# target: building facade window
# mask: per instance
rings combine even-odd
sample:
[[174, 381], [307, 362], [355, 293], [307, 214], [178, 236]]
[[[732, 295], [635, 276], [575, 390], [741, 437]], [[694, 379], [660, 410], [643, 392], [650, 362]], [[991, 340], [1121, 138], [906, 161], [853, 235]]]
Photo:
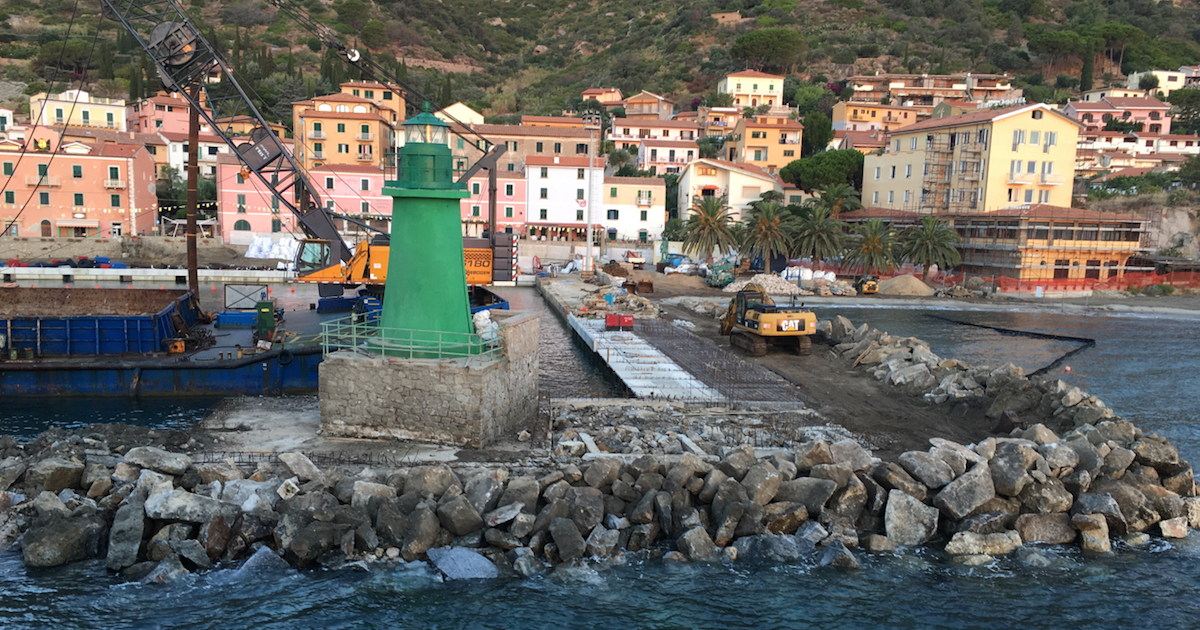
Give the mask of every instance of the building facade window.
[[74, 193], [73, 198], [74, 206], [80, 207], [84, 206], [84, 193]]
[[121, 203], [121, 196], [118, 194], [110, 194], [110, 208], [120, 208], [122, 204]]

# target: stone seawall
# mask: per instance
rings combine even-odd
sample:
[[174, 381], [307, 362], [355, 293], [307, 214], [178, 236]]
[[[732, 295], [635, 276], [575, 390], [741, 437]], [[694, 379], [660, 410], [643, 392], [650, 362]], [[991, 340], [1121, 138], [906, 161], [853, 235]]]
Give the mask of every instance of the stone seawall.
[[525, 428], [537, 414], [538, 354], [538, 319], [534, 313], [493, 313], [500, 324], [505, 353], [497, 359], [475, 357], [443, 360], [402, 359], [370, 357], [350, 352], [330, 353], [320, 365], [321, 430], [327, 435], [340, 437], [408, 439], [479, 448], [511, 436], [520, 428]]

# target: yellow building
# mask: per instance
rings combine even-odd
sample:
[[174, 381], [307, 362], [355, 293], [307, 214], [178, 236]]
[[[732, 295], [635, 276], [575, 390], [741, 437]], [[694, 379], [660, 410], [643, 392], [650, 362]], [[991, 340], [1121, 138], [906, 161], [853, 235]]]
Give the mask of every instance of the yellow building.
[[647, 91], [643, 91], [625, 100], [625, 117], [632, 119], [667, 120], [671, 119], [674, 109], [674, 103], [665, 97]]
[[864, 165], [862, 202], [868, 206], [936, 212], [984, 212], [1025, 204], [1043, 204], [1070, 208], [1079, 123], [1043, 103], [1002, 108], [985, 109], [972, 113], [929, 120], [893, 131], [883, 154], [867, 154]]
[[[253, 117], [245, 115], [216, 119], [217, 126], [228, 135], [239, 136], [249, 135], [253, 130], [259, 126], [257, 120]], [[285, 126], [276, 122], [267, 121], [268, 128], [278, 137], [283, 137], [285, 133]]]
[[372, 102], [391, 124], [394, 129], [406, 119], [404, 92], [397, 86], [388, 86], [378, 82], [346, 82], [339, 85], [341, 93], [363, 98]]
[[833, 130], [858, 131], [882, 130], [886, 132], [924, 120], [927, 116], [920, 115], [916, 108], [897, 105], [889, 105], [843, 101], [837, 103], [832, 109], [832, 126]]
[[777, 122], [760, 122], [755, 120], [743, 119], [737, 123], [732, 136], [732, 143], [726, 143], [726, 151], [729, 161], [748, 163], [763, 169], [773, 175], [789, 163], [799, 158], [803, 127], [799, 122], [792, 120], [781, 120]]
[[94, 127], [119, 131], [126, 131], [126, 102], [121, 99], [110, 99], [91, 96], [88, 92], [80, 90], [68, 90], [58, 94], [50, 95], [44, 92], [30, 96], [30, 117], [36, 124], [45, 125]]
[[769, 74], [754, 70], [730, 73], [717, 84], [717, 93], [732, 95], [734, 106], [739, 108], [754, 107], [761, 105], [779, 106], [783, 104], [783, 84], [784, 80], [783, 76]]
[[293, 103], [293, 136], [295, 140], [295, 154], [303, 169], [307, 170], [326, 164], [345, 164], [380, 165], [384, 155], [394, 149], [390, 111], [381, 111], [371, 100], [349, 94], [336, 93]]

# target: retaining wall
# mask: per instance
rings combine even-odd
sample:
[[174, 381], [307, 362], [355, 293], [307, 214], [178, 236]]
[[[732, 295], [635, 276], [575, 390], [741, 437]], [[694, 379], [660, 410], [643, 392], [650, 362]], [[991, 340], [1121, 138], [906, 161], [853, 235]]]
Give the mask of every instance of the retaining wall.
[[326, 356], [320, 367], [320, 394], [321, 428], [325, 436], [363, 438], [397, 438], [479, 448], [512, 436], [536, 417], [538, 401], [538, 314], [491, 312], [500, 324], [505, 349], [500, 359], [481, 358], [438, 360], [380, 358], [339, 351]]

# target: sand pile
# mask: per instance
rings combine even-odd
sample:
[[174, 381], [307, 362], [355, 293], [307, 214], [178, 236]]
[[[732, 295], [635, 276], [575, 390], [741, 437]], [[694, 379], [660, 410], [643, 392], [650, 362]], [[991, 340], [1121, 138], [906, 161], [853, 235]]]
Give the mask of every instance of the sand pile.
[[883, 295], [910, 296], [931, 296], [935, 294], [935, 290], [927, 285], [914, 275], [903, 275], [879, 282], [878, 289], [878, 294]]
[[795, 283], [785, 280], [778, 275], [770, 274], [760, 274], [748, 279], [738, 280], [724, 287], [723, 291], [727, 293], [735, 293], [743, 289], [750, 284], [757, 284], [763, 287], [768, 294], [773, 295], [800, 295], [800, 289]]

